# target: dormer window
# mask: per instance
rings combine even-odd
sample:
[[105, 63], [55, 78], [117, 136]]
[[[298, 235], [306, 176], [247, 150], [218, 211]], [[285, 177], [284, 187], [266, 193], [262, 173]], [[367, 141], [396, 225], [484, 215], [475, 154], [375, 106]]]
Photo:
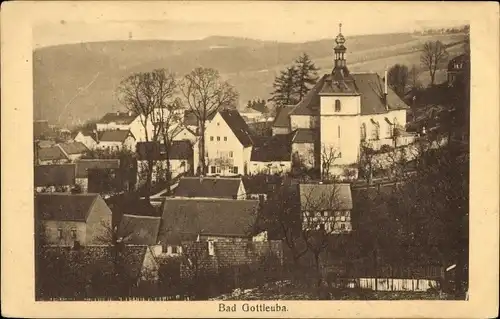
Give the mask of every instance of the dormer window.
[[341, 110], [341, 104], [340, 100], [336, 99], [338, 100], [335, 100], [335, 112], [340, 112]]

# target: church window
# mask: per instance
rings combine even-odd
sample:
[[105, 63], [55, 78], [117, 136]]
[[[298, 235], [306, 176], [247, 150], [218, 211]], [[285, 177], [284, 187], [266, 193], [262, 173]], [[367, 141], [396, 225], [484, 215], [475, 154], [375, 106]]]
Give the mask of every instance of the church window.
[[364, 122], [361, 126], [361, 140], [364, 140], [362, 141], [366, 140], [366, 125]]
[[341, 136], [341, 129], [339, 124], [338, 129], [338, 138], [342, 137]]
[[336, 99], [338, 100], [335, 100], [335, 112], [340, 112], [341, 110], [341, 104], [340, 100]]
[[387, 124], [387, 136], [392, 137], [393, 137], [393, 131], [392, 129], [393, 125], [389, 124]]
[[380, 136], [380, 127], [377, 121], [373, 126], [372, 133], [372, 139], [374, 140], [378, 140]]

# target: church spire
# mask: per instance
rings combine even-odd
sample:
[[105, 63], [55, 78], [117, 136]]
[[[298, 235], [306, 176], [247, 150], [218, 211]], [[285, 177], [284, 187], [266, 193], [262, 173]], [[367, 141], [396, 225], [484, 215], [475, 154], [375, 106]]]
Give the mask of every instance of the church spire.
[[342, 27], [342, 23], [339, 23], [339, 33], [335, 39], [336, 45], [334, 49], [334, 67], [337, 68], [342, 68], [346, 67], [346, 63], [345, 56], [346, 48], [344, 45], [345, 41], [346, 41], [344, 36], [342, 35], [341, 31]]

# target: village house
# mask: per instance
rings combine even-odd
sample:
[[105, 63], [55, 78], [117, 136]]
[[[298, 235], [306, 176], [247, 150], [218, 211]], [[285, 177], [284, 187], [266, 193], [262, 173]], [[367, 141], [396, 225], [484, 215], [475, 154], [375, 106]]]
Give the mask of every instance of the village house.
[[111, 211], [99, 194], [79, 194], [53, 193], [51, 194], [37, 194], [35, 197], [35, 217], [43, 227], [46, 242], [52, 245], [69, 246], [73, 246], [76, 242], [81, 245], [85, 245], [102, 244], [109, 232], [112, 221], [112, 213]]
[[[401, 145], [411, 142], [411, 138], [398, 136], [400, 132], [404, 132], [408, 107], [387, 84], [375, 73], [351, 73], [347, 66], [345, 55], [347, 50], [344, 45], [346, 41], [343, 35], [339, 33], [335, 40], [336, 44], [334, 51], [334, 66], [331, 73], [323, 75], [303, 99], [288, 113], [290, 125], [289, 130], [304, 129], [316, 129], [319, 133], [319, 141], [316, 145], [315, 153], [320, 162], [314, 164], [323, 170], [327, 169], [337, 175], [342, 175], [344, 167], [358, 163], [362, 146], [366, 142], [376, 151], [383, 145]], [[323, 148], [334, 150], [337, 155], [336, 160], [328, 164], [332, 167], [324, 167], [325, 160], [318, 155]], [[282, 117], [279, 113], [277, 120]], [[286, 108], [281, 113], [286, 112]]]
[[156, 245], [161, 221], [161, 216], [152, 216], [129, 214], [123, 214], [117, 228], [117, 238], [123, 241], [124, 244], [143, 245], [152, 246]]
[[96, 128], [98, 132], [107, 131], [113, 131], [117, 130], [124, 131], [129, 131], [135, 139], [137, 143], [138, 142], [146, 141], [146, 131], [151, 138], [153, 131], [153, 125], [152, 121], [148, 120], [146, 124], [147, 131], [143, 123], [145, 120], [143, 115], [137, 115], [130, 111], [126, 112], [119, 112], [108, 113], [96, 123]]
[[266, 174], [247, 175], [242, 177], [246, 192], [246, 198], [258, 200], [262, 203], [266, 201], [268, 197], [281, 183], [281, 177], [276, 175], [270, 175], [266, 173]]
[[87, 192], [88, 186], [89, 170], [116, 169], [120, 167], [120, 159], [79, 159], [75, 161], [76, 169], [76, 184], [80, 186], [83, 193]]
[[267, 174], [272, 175], [276, 174], [281, 175], [291, 171], [292, 159], [292, 145], [291, 143], [293, 135], [289, 134], [283, 135], [285, 134], [264, 138], [258, 144], [253, 146], [251, 156], [249, 170], [249, 174]]
[[328, 234], [348, 233], [352, 231], [351, 214], [353, 206], [350, 184], [299, 184], [299, 189], [300, 207], [302, 219], [302, 229], [308, 229], [323, 230]]
[[67, 156], [59, 146], [55, 145], [48, 147], [41, 148], [35, 145], [34, 152], [34, 157], [35, 157], [34, 161], [35, 165], [61, 164], [70, 162], [70, 160]]
[[173, 136], [173, 141], [188, 141], [192, 144], [195, 144], [198, 138], [198, 137], [195, 132], [190, 129], [190, 128], [183, 126], [181, 126], [177, 133]]
[[317, 144], [319, 140], [319, 134], [318, 130], [314, 129], [308, 129], [298, 128], [293, 131], [291, 135], [292, 135], [291, 149], [292, 155], [291, 155], [293, 164], [302, 167], [309, 168], [318, 167], [319, 163], [318, 157], [321, 156], [321, 149], [318, 153], [314, 150], [318, 148]]
[[202, 176], [198, 177], [182, 177], [179, 182], [174, 192], [174, 197], [212, 198], [225, 199], [246, 199], [246, 190], [242, 179], [238, 177], [205, 177]]
[[95, 150], [97, 147], [97, 140], [98, 136], [97, 135], [97, 131], [81, 130], [76, 134], [76, 135], [73, 140], [76, 142], [79, 142], [83, 144], [90, 150]]
[[204, 241], [215, 242], [230, 242], [260, 240], [265, 240], [265, 233], [258, 229], [257, 221], [259, 201], [253, 200], [215, 199], [185, 198], [166, 198], [163, 207], [162, 223], [159, 231], [158, 240], [158, 244], [162, 245], [164, 253], [180, 253], [182, 242]]
[[113, 151], [117, 151], [126, 150], [132, 151], [135, 149], [136, 141], [135, 137], [130, 130], [116, 130], [112, 131], [99, 131], [98, 136], [97, 149]]
[[[149, 159], [154, 161], [152, 176], [152, 181], [155, 182], [165, 177], [167, 166], [167, 151], [165, 145], [157, 142], [139, 142], [136, 147], [138, 176], [140, 181], [142, 176], [147, 172]], [[169, 157], [171, 177], [175, 178], [180, 175], [188, 172], [192, 169], [193, 157], [193, 151], [191, 143], [186, 140], [179, 140], [177, 141], [172, 141], [169, 151]]]
[[[207, 169], [207, 175], [222, 175], [227, 176], [243, 174], [247, 174], [251, 155], [252, 143], [252, 139], [250, 130], [247, 124], [236, 110], [222, 110], [217, 113], [211, 121], [207, 124], [205, 132], [205, 154]], [[194, 167], [198, 167], [199, 155], [198, 157], [199, 148], [198, 141], [194, 146]]]
[[452, 58], [448, 63], [447, 74], [447, 82], [450, 87], [454, 86], [458, 81], [462, 81], [466, 75], [466, 72], [469, 67], [469, 62], [465, 53]]
[[73, 162], [74, 161], [82, 157], [89, 150], [83, 143], [79, 142], [70, 142], [66, 143], [62, 143], [58, 144], [58, 145], [66, 156], [68, 158]]
[[38, 165], [34, 166], [34, 189], [36, 193], [69, 192], [76, 186], [75, 173], [75, 164], [49, 164], [47, 165]]
[[291, 133], [290, 118], [289, 114], [294, 108], [294, 106], [285, 106], [278, 110], [278, 111], [273, 123], [272, 128], [272, 135], [287, 134]]

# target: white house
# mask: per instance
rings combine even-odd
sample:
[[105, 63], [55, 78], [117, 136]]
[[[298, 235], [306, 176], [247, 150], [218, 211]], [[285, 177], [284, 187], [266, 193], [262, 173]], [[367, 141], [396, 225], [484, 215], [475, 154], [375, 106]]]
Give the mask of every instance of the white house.
[[145, 130], [144, 123], [143, 125], [144, 119], [143, 115], [138, 115], [131, 112], [118, 112], [112, 113], [108, 113], [96, 123], [96, 129], [100, 132], [104, 131], [117, 130], [130, 131], [134, 137], [137, 142], [146, 141], [146, 130], [149, 138], [151, 138], [153, 131], [153, 125], [152, 121], [148, 119]]
[[[207, 125], [205, 131], [205, 154], [207, 169], [207, 175], [218, 175], [231, 176], [248, 173], [252, 147], [253, 143], [249, 127], [237, 110], [221, 110], [214, 117]], [[199, 144], [198, 140], [194, 146], [194, 167], [198, 167], [199, 163]]]
[[136, 143], [136, 139], [134, 135], [128, 130], [116, 130], [112, 131], [102, 131], [98, 133], [98, 141], [97, 148], [102, 150], [117, 151], [127, 149], [127, 150], [134, 151]]
[[[156, 142], [138, 142], [136, 148], [138, 163], [137, 167], [140, 180], [147, 170], [148, 166], [147, 160], [150, 159], [154, 161], [152, 176], [152, 181], [155, 182], [162, 178], [161, 177], [162, 172], [166, 172], [167, 165], [166, 155], [166, 149], [164, 145]], [[173, 141], [169, 151], [170, 152], [169, 157], [171, 176], [173, 178], [190, 171], [192, 167], [193, 157], [193, 152], [191, 142], [184, 140], [180, 141]]]
[[348, 70], [345, 57], [346, 48], [344, 37], [340, 32], [335, 40], [336, 44], [334, 51], [334, 67], [331, 73], [323, 75], [306, 96], [289, 112], [290, 130], [301, 129], [317, 130], [319, 134], [319, 142], [315, 147], [316, 156], [320, 162], [318, 166], [323, 169], [324, 158], [319, 155], [322, 149], [333, 150], [337, 155], [331, 166], [331, 172], [338, 174], [342, 172], [343, 166], [355, 164], [359, 161], [362, 143], [367, 142], [373, 149], [378, 149], [384, 144], [400, 146], [413, 140], [407, 136], [399, 136], [401, 131], [404, 135], [408, 135], [404, 130], [406, 123], [406, 114], [408, 107], [384, 81], [375, 73], [352, 73]]
[[251, 154], [251, 159], [249, 167], [249, 174], [257, 174], [261, 173], [266, 174], [277, 174], [281, 175], [290, 172], [292, 164], [292, 147], [291, 142], [294, 135], [290, 134], [276, 135], [268, 138], [253, 146]]
[[79, 142], [85, 145], [88, 149], [92, 150], [96, 149], [97, 145], [97, 140], [96, 142], [97, 136], [97, 132], [85, 131], [83, 130], [78, 132], [74, 139], [75, 142]]
[[181, 141], [186, 140], [190, 142], [191, 144], [195, 144], [198, 138], [198, 137], [195, 132], [188, 128], [189, 127], [182, 126], [178, 128], [178, 132], [174, 135], [173, 140], [174, 141]]

